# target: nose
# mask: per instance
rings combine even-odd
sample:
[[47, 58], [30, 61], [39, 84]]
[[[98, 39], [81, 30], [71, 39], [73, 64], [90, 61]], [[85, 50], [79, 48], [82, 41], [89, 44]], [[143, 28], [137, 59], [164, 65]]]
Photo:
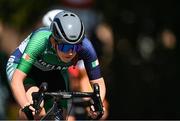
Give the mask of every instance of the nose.
[[69, 55], [73, 55], [73, 50], [71, 49], [67, 52], [68, 54]]

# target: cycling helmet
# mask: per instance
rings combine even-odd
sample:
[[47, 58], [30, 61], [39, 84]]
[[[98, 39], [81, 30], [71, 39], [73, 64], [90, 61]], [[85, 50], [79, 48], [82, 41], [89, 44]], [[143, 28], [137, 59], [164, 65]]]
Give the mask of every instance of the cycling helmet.
[[42, 24], [45, 26], [50, 27], [51, 23], [53, 20], [56, 14], [63, 11], [64, 10], [58, 9], [53, 9], [55, 10], [51, 10], [46, 13], [43, 17], [42, 20]]
[[60, 44], [60, 43], [73, 44], [77, 44], [81, 42], [84, 36], [84, 26], [82, 22], [79, 17], [75, 14], [71, 12], [67, 11], [63, 11], [57, 14], [56, 15], [53, 20], [51, 24], [51, 26], [50, 28], [52, 32], [52, 35], [57, 43]]

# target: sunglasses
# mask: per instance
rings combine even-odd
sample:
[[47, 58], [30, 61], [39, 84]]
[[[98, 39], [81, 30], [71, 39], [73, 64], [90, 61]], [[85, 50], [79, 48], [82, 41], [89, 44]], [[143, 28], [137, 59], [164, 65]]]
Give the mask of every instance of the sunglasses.
[[66, 44], [60, 43], [62, 44], [58, 44], [58, 50], [66, 53], [67, 52], [71, 50], [73, 51], [71, 52], [77, 52], [81, 49], [82, 45], [80, 44]]

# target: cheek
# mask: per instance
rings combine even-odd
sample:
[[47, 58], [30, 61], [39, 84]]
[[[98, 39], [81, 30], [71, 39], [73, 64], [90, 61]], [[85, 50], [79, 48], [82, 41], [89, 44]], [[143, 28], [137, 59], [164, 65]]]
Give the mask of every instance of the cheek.
[[73, 55], [71, 56], [75, 57], [77, 53], [73, 53]]
[[65, 53], [63, 53], [59, 51], [58, 50], [57, 55], [61, 58], [63, 58], [64, 54]]

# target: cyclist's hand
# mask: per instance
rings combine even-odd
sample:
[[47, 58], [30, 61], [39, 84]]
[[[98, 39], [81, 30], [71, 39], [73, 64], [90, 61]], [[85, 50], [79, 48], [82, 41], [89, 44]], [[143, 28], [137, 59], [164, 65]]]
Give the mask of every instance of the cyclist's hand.
[[27, 118], [31, 120], [36, 119], [40, 118], [39, 117], [40, 111], [41, 113], [42, 108], [38, 109], [40, 110], [35, 110], [35, 109], [32, 105], [32, 104], [29, 105], [24, 107], [22, 110], [25, 114]]
[[[95, 120], [100, 119], [101, 119], [102, 116], [100, 112], [96, 112], [94, 109], [94, 108], [93, 104], [90, 108], [87, 108], [88, 117], [90, 117], [90, 118]], [[105, 108], [102, 109], [105, 111]]]
[[35, 115], [35, 107], [34, 109], [32, 105], [29, 105], [29, 109], [30, 109], [33, 115]]
[[24, 109], [23, 107], [21, 111], [24, 112], [24, 113], [27, 118], [27, 119], [32, 120], [34, 119], [33, 112], [33, 110], [36, 110], [30, 105], [25, 106]]

